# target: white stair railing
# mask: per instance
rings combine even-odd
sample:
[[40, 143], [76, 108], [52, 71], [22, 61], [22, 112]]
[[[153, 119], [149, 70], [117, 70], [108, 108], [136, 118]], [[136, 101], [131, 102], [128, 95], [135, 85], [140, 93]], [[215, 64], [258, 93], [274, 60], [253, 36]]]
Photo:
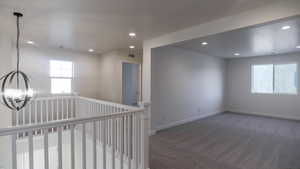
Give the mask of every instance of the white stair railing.
[[[147, 120], [146, 112], [144, 107], [139, 108], [102, 101], [78, 96], [55, 96], [57, 97], [39, 98], [33, 101], [26, 109], [19, 112], [14, 112], [14, 127], [0, 129], [0, 136], [11, 136], [12, 140], [11, 144], [12, 156], [12, 169], [69, 169], [95, 169], [99, 168], [108, 169], [148, 169], [148, 154], [147, 145], [148, 143]], [[38, 144], [36, 140], [41, 140], [43, 154], [40, 156], [35, 154], [34, 144]], [[56, 147], [57, 151], [56, 160], [52, 159], [53, 153], [49, 145], [54, 143], [50, 143], [53, 138], [56, 139]], [[18, 148], [23, 146], [27, 147], [25, 153], [28, 155], [23, 159], [19, 159]], [[65, 151], [69, 151], [69, 156], [65, 156]], [[66, 149], [65, 147], [71, 147]]]
[[[69, 95], [71, 96], [65, 96], [53, 95], [55, 96], [47, 97], [42, 97], [34, 98], [26, 107], [19, 111], [13, 111], [12, 114], [12, 125], [15, 126], [20, 126], [34, 124], [41, 124], [53, 121], [68, 119], [75, 118], [76, 116], [75, 112], [76, 104], [76, 100], [77, 96]], [[34, 135], [38, 135], [42, 133], [42, 131], [38, 130], [31, 133]], [[28, 136], [28, 133], [24, 132], [26, 133], [19, 133], [18, 137], [21, 137]], [[53, 132], [57, 130], [55, 127], [48, 130], [50, 131], [47, 132]], [[64, 129], [68, 128], [65, 125], [63, 129]]]

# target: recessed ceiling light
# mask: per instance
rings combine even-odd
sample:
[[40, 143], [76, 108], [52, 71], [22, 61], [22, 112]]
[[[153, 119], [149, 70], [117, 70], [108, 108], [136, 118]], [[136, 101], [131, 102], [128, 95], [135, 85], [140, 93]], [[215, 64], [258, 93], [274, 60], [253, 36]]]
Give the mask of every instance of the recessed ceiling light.
[[134, 49], [136, 47], [134, 46], [129, 46], [130, 49]]
[[202, 42], [201, 44], [204, 46], [208, 44], [207, 42]]
[[235, 56], [239, 56], [241, 54], [238, 53], [234, 53]]
[[136, 37], [136, 33], [132, 32], [130, 32], [129, 35], [131, 37]]
[[300, 45], [298, 46], [295, 47], [299, 49], [300, 49]]
[[29, 40], [25, 43], [32, 45], [36, 42], [32, 41]]
[[87, 51], [91, 52], [94, 52], [94, 49], [90, 49]]
[[285, 26], [284, 26], [280, 29], [284, 30], [287, 30], [291, 28], [291, 26], [287, 25]]

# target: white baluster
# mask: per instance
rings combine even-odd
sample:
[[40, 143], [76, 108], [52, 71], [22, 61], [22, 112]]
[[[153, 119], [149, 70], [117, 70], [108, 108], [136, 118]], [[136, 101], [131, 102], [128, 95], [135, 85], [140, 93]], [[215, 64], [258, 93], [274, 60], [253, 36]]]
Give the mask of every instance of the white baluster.
[[75, 136], [74, 131], [75, 125], [71, 125], [71, 169], [75, 169], [75, 138], [74, 138]]
[[75, 113], [73, 105], [73, 101], [74, 101], [73, 97], [71, 97], [70, 102], [70, 118], [73, 118]]
[[119, 118], [117, 118], [116, 121], [116, 152], [120, 153], [120, 123], [121, 119]]
[[53, 99], [49, 100], [51, 101], [51, 121], [54, 121], [54, 100]]
[[124, 119], [125, 124], [124, 125], [124, 137], [125, 135], [124, 140], [124, 144], [125, 148], [124, 146], [125, 152], [125, 154], [127, 158], [129, 154], [128, 151], [128, 116], [125, 116]]
[[65, 108], [64, 103], [64, 99], [62, 96], [61, 101], [61, 119], [64, 119], [65, 117], [64, 106]]
[[129, 126], [128, 127], [129, 132], [128, 133], [128, 139], [129, 137], [128, 144], [129, 144], [128, 147], [129, 151], [128, 149], [129, 152], [127, 153], [129, 153], [128, 158], [128, 169], [131, 169], [131, 165], [132, 153], [132, 119], [130, 115], [127, 117], [129, 117], [128, 122]]
[[22, 125], [25, 125], [26, 123], [26, 117], [25, 119], [26, 115], [26, 107], [22, 110], [22, 114], [23, 118], [22, 116], [23, 120]]
[[44, 121], [44, 102], [42, 99], [40, 102], [40, 116], [41, 120], [40, 123], [43, 123]]
[[[50, 120], [54, 121], [54, 106], [55, 108], [54, 103], [54, 99], [51, 99], [51, 103], [52, 109], [51, 107], [52, 115], [52, 119]], [[52, 130], [53, 133], [54, 131], [54, 127], [53, 126], [51, 130]]]
[[122, 117], [121, 120], [121, 124], [120, 124], [121, 126], [120, 135], [121, 133], [120, 138], [121, 136], [120, 143], [121, 143], [120, 148], [120, 169], [123, 169], [124, 167], [123, 165], [124, 161], [123, 163], [124, 159], [123, 161], [124, 151], [124, 117]]
[[48, 146], [49, 148], [48, 139], [48, 128], [44, 129], [44, 165], [45, 169], [49, 169], [49, 151]]
[[49, 120], [49, 102], [50, 101], [46, 100], [46, 122], [50, 121]]
[[85, 123], [83, 123], [82, 126], [82, 169], [86, 169], [86, 130]]
[[16, 113], [16, 118], [15, 116], [16, 121], [14, 122], [16, 122], [16, 126], [20, 125], [19, 124], [19, 111], [15, 111]]
[[16, 143], [17, 135], [12, 135], [12, 169], [17, 169], [18, 165], [17, 167], [17, 148], [16, 145], [17, 147]]
[[112, 119], [111, 123], [112, 127], [111, 125], [112, 129], [112, 133], [111, 131], [112, 139], [111, 137], [112, 145], [111, 143], [112, 147], [112, 154], [111, 152], [112, 158], [111, 156], [112, 162], [112, 169], [115, 169], [115, 133], [116, 135], [115, 130], [115, 121], [116, 120]]
[[38, 116], [37, 118], [38, 114], [38, 109], [37, 111], [38, 107], [37, 105], [38, 101], [36, 99], [34, 102], [35, 108], [34, 112], [35, 110], [35, 124], [39, 123], [38, 122]]
[[135, 151], [134, 154], [135, 168], [138, 169], [139, 165], [138, 167], [138, 150], [139, 152], [138, 147], [139, 142], [138, 137], [139, 139], [138, 134], [138, 114], [133, 114], [134, 127], [133, 129], [135, 134], [134, 135], [134, 141], [135, 139], [133, 146], [135, 147], [134, 150]]
[[66, 108], [66, 113], [67, 117], [65, 118], [69, 119], [69, 98], [66, 98], [66, 103], [67, 101]]
[[148, 137], [149, 139], [148, 132], [148, 118], [145, 113], [147, 112], [147, 108], [141, 115], [141, 146], [141, 168], [144, 169], [148, 168], [148, 150], [149, 152], [147, 145], [148, 147], [149, 142]]
[[140, 166], [141, 164], [141, 156], [142, 158], [141, 151], [141, 140], [142, 142], [141, 136], [142, 138], [141, 131], [142, 128], [141, 123], [142, 117], [140, 113], [138, 113], [138, 159]]
[[[25, 125], [26, 123], [26, 107], [24, 107], [22, 111], [22, 117], [23, 121], [22, 119], [22, 125]], [[23, 132], [21, 134], [23, 138], [25, 136], [26, 132]]]
[[29, 114], [29, 118], [28, 116], [29, 120], [29, 124], [33, 123], [32, 122], [32, 113], [31, 108], [32, 110], [31, 106], [32, 107], [30, 103], [29, 105], [29, 109], [28, 107]]
[[34, 160], [33, 145], [33, 132], [35, 131], [29, 131], [28, 135], [29, 147], [29, 169], [34, 169]]
[[96, 123], [94, 120], [93, 125], [93, 165], [94, 169], [97, 169], [97, 143], [96, 140], [97, 142], [96, 138], [97, 140], [96, 132], [97, 134], [96, 127]]
[[102, 146], [103, 150], [102, 150], [103, 152], [103, 169], [106, 169], [106, 129], [107, 131], [106, 126], [106, 120], [103, 120], [102, 123], [102, 136], [103, 142], [102, 144], [103, 148]]
[[62, 169], [62, 157], [63, 159], [62, 152], [62, 127], [58, 126], [57, 128], [58, 132], [58, 169]]
[[57, 106], [56, 104], [56, 117], [57, 115], [56, 120], [59, 120], [59, 98], [57, 96], [56, 102]]

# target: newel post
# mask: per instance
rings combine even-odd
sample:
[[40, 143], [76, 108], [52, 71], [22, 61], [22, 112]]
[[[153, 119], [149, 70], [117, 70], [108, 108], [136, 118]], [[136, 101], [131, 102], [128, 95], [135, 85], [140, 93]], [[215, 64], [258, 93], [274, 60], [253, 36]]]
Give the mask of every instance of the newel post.
[[142, 115], [142, 119], [141, 120], [143, 129], [142, 129], [141, 133], [142, 137], [141, 140], [142, 138], [141, 144], [142, 142], [142, 164], [141, 168], [144, 169], [149, 169], [149, 119], [150, 103], [140, 103], [140, 107], [144, 108], [145, 109]]

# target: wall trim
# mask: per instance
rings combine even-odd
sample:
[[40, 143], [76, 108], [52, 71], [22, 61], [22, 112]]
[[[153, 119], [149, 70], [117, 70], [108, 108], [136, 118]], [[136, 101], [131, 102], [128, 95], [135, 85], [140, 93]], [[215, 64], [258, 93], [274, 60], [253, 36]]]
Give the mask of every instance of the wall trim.
[[192, 122], [197, 120], [206, 118], [212, 116], [219, 114], [224, 113], [224, 111], [217, 111], [219, 112], [207, 113], [206, 113], [196, 116], [185, 119], [172, 122], [168, 124], [162, 125], [157, 127], [153, 130], [151, 130], [150, 135], [155, 135], [158, 131], [166, 129], [177, 126], [187, 123]]
[[282, 119], [289, 120], [293, 120], [300, 121], [300, 117], [292, 116], [285, 116], [276, 114], [261, 112], [253, 112], [236, 110], [230, 109], [232, 110], [226, 110], [225, 113], [228, 112], [236, 113], [240, 114], [249, 115], [260, 116], [273, 118]]

